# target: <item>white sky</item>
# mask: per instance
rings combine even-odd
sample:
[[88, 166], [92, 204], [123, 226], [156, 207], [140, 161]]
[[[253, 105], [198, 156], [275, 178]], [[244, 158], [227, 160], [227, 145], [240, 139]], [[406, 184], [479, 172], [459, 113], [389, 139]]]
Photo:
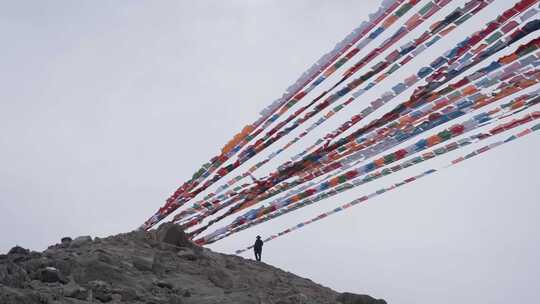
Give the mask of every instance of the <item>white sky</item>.
[[[258, 112], [276, 98], [308, 67], [377, 9], [378, 1], [279, 1], [236, 0], [230, 1], [0, 1], [0, 34], [2, 38], [0, 109], [0, 253], [17, 244], [41, 251], [64, 236], [83, 235], [104, 236], [135, 229], [161, 206], [168, 195], [220, 149], [232, 135], [257, 118]], [[262, 260], [337, 290], [371, 294], [393, 303], [470, 303], [535, 303], [540, 272], [538, 181], [540, 136], [535, 134], [437, 174], [266, 244]], [[469, 150], [465, 149], [407, 170], [243, 232], [210, 247], [227, 254], [252, 243], [256, 234], [267, 236], [389, 184], [433, 167], [437, 168]], [[423, 56], [362, 97], [362, 101], [332, 119], [318, 131], [291, 148], [289, 157], [363, 108], [365, 104], [436, 57], [511, 5], [512, 1], [498, 0]], [[435, 16], [437, 20], [465, 1], [457, 0]], [[425, 25], [401, 41], [408, 41], [426, 29]], [[370, 116], [376, 118], [404, 97]], [[265, 156], [285, 143], [284, 139], [261, 155]], [[375, 42], [380, 42], [394, 31], [389, 31]], [[276, 166], [284, 157], [269, 165]]]

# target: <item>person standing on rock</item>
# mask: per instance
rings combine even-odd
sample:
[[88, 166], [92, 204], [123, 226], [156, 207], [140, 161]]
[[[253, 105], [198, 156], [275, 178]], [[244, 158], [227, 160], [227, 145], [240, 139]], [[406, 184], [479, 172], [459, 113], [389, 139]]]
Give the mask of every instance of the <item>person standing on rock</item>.
[[261, 261], [261, 257], [263, 244], [263, 241], [262, 241], [260, 236], [257, 236], [255, 243], [253, 248], [254, 248], [255, 257], [257, 261]]

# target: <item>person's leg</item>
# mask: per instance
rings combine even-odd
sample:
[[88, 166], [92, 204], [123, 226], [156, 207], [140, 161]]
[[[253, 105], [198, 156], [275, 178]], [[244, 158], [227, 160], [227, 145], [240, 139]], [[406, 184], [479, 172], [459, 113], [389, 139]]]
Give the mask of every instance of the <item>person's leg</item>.
[[262, 257], [262, 249], [259, 253], [259, 261], [261, 261]]
[[256, 251], [254, 251], [255, 259], [258, 260], [258, 252]]

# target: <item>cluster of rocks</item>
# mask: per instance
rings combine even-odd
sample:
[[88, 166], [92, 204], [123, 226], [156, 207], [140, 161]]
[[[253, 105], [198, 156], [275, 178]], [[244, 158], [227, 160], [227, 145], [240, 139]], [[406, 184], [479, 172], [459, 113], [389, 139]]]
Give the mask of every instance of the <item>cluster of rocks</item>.
[[360, 304], [386, 304], [384, 300], [377, 300], [368, 296], [346, 293], [340, 294], [330, 289], [263, 263], [244, 259], [238, 256], [221, 254], [196, 246], [190, 242], [176, 225], [164, 224], [157, 230], [148, 232], [137, 231], [101, 239], [84, 236], [73, 239], [64, 237], [59, 244], [51, 246], [43, 252], [35, 252], [16, 246], [4, 255], [0, 255], [0, 304], [98, 303], [188, 304], [232, 303], [281, 304], [323, 303]]

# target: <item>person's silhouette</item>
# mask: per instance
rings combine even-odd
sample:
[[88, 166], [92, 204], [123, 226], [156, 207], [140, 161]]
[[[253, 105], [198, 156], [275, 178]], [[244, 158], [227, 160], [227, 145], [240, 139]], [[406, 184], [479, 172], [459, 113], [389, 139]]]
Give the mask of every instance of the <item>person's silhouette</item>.
[[254, 248], [255, 257], [257, 261], [261, 261], [262, 248], [263, 246], [263, 240], [262, 242], [260, 235], [259, 237], [258, 235], [256, 240], [253, 248]]

